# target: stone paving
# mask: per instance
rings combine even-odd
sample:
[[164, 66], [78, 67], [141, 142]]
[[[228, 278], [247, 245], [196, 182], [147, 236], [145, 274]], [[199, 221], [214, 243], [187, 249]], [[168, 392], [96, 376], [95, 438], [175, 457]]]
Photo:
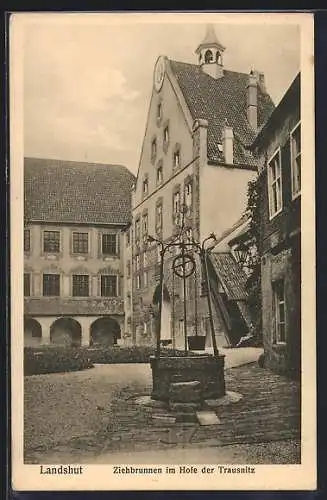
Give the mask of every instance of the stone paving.
[[[97, 411], [98, 419], [94, 427], [68, 439], [52, 441], [51, 445], [37, 446], [26, 439], [25, 460], [29, 463], [54, 463], [54, 456], [58, 457], [58, 462], [62, 462], [63, 456], [70, 456], [70, 461], [89, 463], [100, 460], [111, 454], [119, 453], [154, 452], [186, 449], [195, 450], [220, 447], [225, 448], [236, 445], [241, 447], [251, 446], [257, 450], [261, 448], [263, 453], [255, 455], [259, 463], [300, 463], [300, 389], [298, 383], [272, 373], [259, 367], [254, 363], [226, 370], [226, 387], [228, 391], [234, 391], [243, 395], [239, 402], [219, 406], [216, 410], [219, 420], [219, 425], [203, 426], [194, 423], [184, 424], [172, 424], [152, 419], [153, 415], [167, 414], [167, 410], [160, 408], [152, 408], [136, 403], [140, 396], [149, 394], [151, 389], [151, 377], [135, 377], [133, 382], [113, 386], [109, 404], [102, 407]], [[290, 443], [290, 446], [278, 446], [279, 442]], [[273, 448], [271, 443], [277, 443]], [[103, 397], [105, 393], [102, 387]]]

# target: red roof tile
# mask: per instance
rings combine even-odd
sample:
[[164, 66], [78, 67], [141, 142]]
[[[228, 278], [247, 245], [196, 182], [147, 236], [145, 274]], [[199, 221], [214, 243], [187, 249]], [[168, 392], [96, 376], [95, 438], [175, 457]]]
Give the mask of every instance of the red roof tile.
[[59, 160], [32, 158], [24, 158], [24, 186], [25, 208], [25, 219], [30, 221], [69, 223], [106, 224], [127, 224], [131, 219], [131, 187], [135, 180], [134, 176], [125, 166]]
[[[255, 138], [255, 132], [248, 123], [246, 110], [248, 74], [225, 70], [221, 78], [215, 79], [208, 75], [197, 65], [169, 60], [171, 66], [188, 106], [193, 119], [208, 119], [208, 161], [223, 161], [223, 153], [219, 151], [218, 144], [222, 142], [222, 133], [226, 118], [229, 125], [233, 127], [234, 135], [234, 164], [256, 166], [256, 161], [244, 146], [249, 146]], [[273, 102], [268, 94], [264, 93], [258, 84], [258, 128], [267, 120], [274, 108]]]

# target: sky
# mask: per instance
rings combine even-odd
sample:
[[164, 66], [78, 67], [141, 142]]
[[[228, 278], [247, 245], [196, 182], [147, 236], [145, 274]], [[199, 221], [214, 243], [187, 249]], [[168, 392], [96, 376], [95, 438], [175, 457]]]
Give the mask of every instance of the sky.
[[194, 51], [204, 37], [207, 20], [214, 25], [217, 37], [226, 48], [224, 55], [224, 66], [228, 69], [247, 73], [253, 68], [265, 73], [266, 87], [276, 105], [279, 101], [300, 69], [300, 28], [295, 24], [274, 23], [236, 24], [232, 21], [222, 24], [218, 17], [202, 20], [201, 15], [197, 15], [197, 22], [180, 22], [176, 14], [173, 20], [160, 18], [159, 14], [152, 16], [153, 22], [143, 16], [125, 22], [123, 17], [113, 19], [114, 15], [102, 15], [95, 20], [93, 14], [72, 15], [67, 14], [55, 15], [49, 14], [26, 23], [24, 30], [24, 156], [119, 164], [124, 165], [136, 174], [152, 89], [154, 63], [159, 55], [165, 55], [172, 59], [196, 64], [197, 60]]

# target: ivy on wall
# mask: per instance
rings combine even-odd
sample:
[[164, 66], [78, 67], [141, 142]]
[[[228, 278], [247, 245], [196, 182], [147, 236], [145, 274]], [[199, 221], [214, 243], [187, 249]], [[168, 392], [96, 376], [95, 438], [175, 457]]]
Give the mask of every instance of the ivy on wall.
[[256, 178], [248, 183], [247, 198], [247, 207], [246, 211], [250, 219], [249, 234], [251, 242], [255, 249], [255, 253], [250, 265], [250, 273], [246, 283], [246, 288], [248, 295], [248, 307], [249, 305], [253, 326], [253, 334], [255, 335], [257, 344], [262, 344], [262, 304], [261, 281], [261, 221], [261, 214], [263, 206], [263, 202], [264, 186], [263, 187], [264, 177], [262, 172]]

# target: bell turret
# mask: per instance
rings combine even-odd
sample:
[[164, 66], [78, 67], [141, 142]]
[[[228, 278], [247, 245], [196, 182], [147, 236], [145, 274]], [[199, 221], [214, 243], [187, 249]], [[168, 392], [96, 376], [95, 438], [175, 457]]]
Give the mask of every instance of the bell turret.
[[223, 68], [223, 54], [225, 47], [218, 41], [213, 25], [209, 24], [207, 27], [206, 34], [204, 39], [197, 48], [195, 52], [198, 56], [198, 61], [203, 71], [212, 77], [216, 79], [222, 77], [224, 73]]

